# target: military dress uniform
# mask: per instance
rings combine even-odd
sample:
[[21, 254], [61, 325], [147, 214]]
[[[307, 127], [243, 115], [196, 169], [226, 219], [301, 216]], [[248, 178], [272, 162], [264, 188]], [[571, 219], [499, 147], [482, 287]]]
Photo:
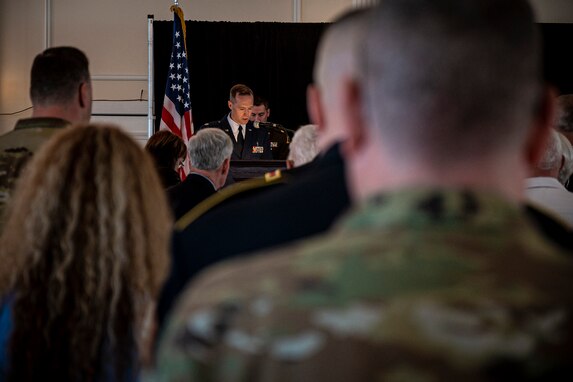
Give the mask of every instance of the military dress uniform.
[[158, 355], [157, 381], [195, 380], [210, 381], [432, 381], [573, 380], [573, 294], [571, 290], [573, 267], [570, 257], [540, 236], [519, 208], [495, 194], [462, 190], [405, 190], [374, 196], [340, 222], [332, 233], [273, 252], [221, 264], [201, 275], [183, 295], [167, 327]]
[[214, 128], [218, 128], [224, 131], [232, 140], [234, 149], [231, 158], [233, 160], [272, 160], [272, 155], [270, 145], [268, 128], [262, 127], [255, 127], [253, 122], [249, 121], [245, 127], [245, 135], [243, 147], [239, 147], [227, 118], [229, 114], [227, 114], [219, 121], [215, 121], [204, 124], [199, 128], [201, 129], [209, 127]]
[[[310, 163], [300, 167], [267, 175], [265, 178], [248, 180], [223, 189], [194, 208], [177, 221], [172, 241], [171, 255], [172, 268], [160, 295], [157, 311], [160, 329], [163, 327], [164, 319], [186, 285], [204, 269], [216, 263], [238, 255], [276, 246], [285, 243], [320, 233], [331, 227], [333, 223], [350, 205], [350, 199], [345, 181], [345, 168], [338, 144], [335, 144], [325, 153]], [[221, 240], [207, 240], [213, 237], [221, 237]]]
[[291, 139], [286, 130], [282, 125], [274, 123], [265, 123], [265, 126], [268, 126], [270, 144], [272, 155], [274, 160], [286, 160], [288, 156], [289, 152], [289, 145]]

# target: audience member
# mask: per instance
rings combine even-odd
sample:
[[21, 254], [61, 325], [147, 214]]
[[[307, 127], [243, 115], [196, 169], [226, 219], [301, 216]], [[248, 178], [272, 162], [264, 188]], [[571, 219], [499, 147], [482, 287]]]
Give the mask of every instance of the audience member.
[[199, 203], [214, 193], [224, 185], [230, 168], [230, 160], [233, 150], [233, 145], [230, 138], [224, 132], [219, 129], [213, 128], [206, 128], [201, 130], [190, 139], [188, 151], [190, 162], [191, 172], [182, 183], [168, 190], [173, 211], [176, 219], [178, 219]]
[[240, 159], [245, 160], [272, 159], [270, 146], [268, 129], [264, 127], [255, 127], [249, 118], [250, 118], [254, 97], [251, 89], [244, 84], [238, 84], [231, 87], [228, 104], [230, 112], [219, 121], [209, 122], [200, 128], [213, 127], [221, 129], [230, 137], [233, 143], [233, 153], [231, 159], [235, 160]]
[[573, 229], [573, 193], [566, 190], [562, 183], [559, 182], [558, 178], [564, 163], [563, 147], [558, 132], [552, 130], [550, 138], [545, 148], [544, 154], [534, 167], [530, 178], [526, 179], [526, 197], [531, 202], [542, 207], [561, 219], [569, 225], [570, 229]]
[[316, 125], [309, 124], [300, 127], [296, 132], [289, 147], [289, 152], [287, 160], [287, 165], [294, 167], [298, 167], [312, 161], [318, 153], [318, 150], [316, 142], [317, 138], [317, 129]]
[[[6, 204], [9, 200], [17, 178], [25, 163], [42, 144], [62, 128], [74, 123], [87, 123], [91, 117], [92, 93], [88, 64], [88, 60], [83, 52], [73, 47], [54, 47], [46, 50], [35, 57], [31, 71], [30, 96], [32, 103], [32, 117], [17, 121], [14, 130], [0, 136], [0, 215], [2, 215]], [[0, 231], [2, 226], [2, 216], [0, 216]]]
[[1, 369], [6, 379], [15, 381], [51, 379], [65, 381], [95, 380], [136, 381], [140, 348], [147, 340], [153, 317], [154, 301], [168, 270], [168, 244], [171, 222], [165, 196], [152, 162], [135, 141], [116, 128], [103, 125], [88, 125], [64, 130], [43, 146], [24, 171], [7, 211], [7, 223], [0, 241], [1, 253], [0, 288], [3, 298], [1, 310], [0, 343], [2, 350]]
[[341, 122], [349, 134], [343, 145], [350, 188], [358, 207], [338, 223], [334, 232], [270, 253], [217, 266], [192, 283], [168, 325], [160, 350], [158, 374], [162, 380], [201, 379], [236, 381], [322, 381], [423, 380], [427, 381], [569, 380], [573, 379], [573, 293], [569, 292], [573, 271], [571, 259], [537, 233], [520, 208], [526, 171], [540, 158], [552, 124], [553, 96], [542, 84], [540, 41], [531, 8], [525, 0], [383, 0], [370, 18], [361, 56], [363, 61], [360, 81], [343, 81], [341, 86], [344, 105]]
[[571, 143], [562, 133], [558, 133], [559, 138], [561, 146], [563, 158], [563, 165], [559, 174], [558, 179], [564, 186], [568, 186], [568, 184], [571, 180], [571, 177], [573, 173], [573, 147]]
[[286, 129], [280, 124], [272, 123], [267, 120], [270, 115], [269, 101], [259, 96], [255, 97], [253, 107], [251, 111], [250, 120], [253, 122], [263, 123], [269, 130], [270, 145], [273, 159], [278, 160], [285, 160], [288, 154], [288, 151], [290, 139]]
[[[350, 202], [345, 180], [345, 166], [340, 154], [340, 142], [344, 140], [347, 134], [341, 121], [346, 109], [342, 92], [342, 83], [357, 76], [357, 49], [362, 38], [364, 10], [356, 10], [340, 18], [327, 29], [320, 43], [315, 70], [316, 85], [309, 89], [310, 116], [317, 122], [318, 142], [321, 153], [313, 162], [280, 174], [269, 182], [261, 181], [262, 185], [256, 194], [225, 203], [225, 196], [231, 199], [250, 185], [239, 184], [235, 187], [226, 189], [206, 200], [177, 221], [172, 250], [173, 267], [161, 294], [158, 306], [158, 318], [161, 325], [175, 300], [186, 284], [200, 271], [211, 264], [240, 254], [274, 246], [323, 232], [331, 226], [336, 218], [346, 210]], [[224, 231], [225, 240], [205, 240], [206, 237], [215, 237]]]
[[573, 94], [566, 94], [558, 97], [557, 106], [557, 128], [573, 145]]
[[[557, 111], [556, 126], [557, 130], [563, 134], [567, 138], [569, 142], [573, 145], [573, 94], [566, 94], [558, 97], [558, 106]], [[569, 180], [567, 187], [569, 191], [573, 191], [573, 181]]]
[[152, 135], [148, 140], [145, 146], [145, 150], [151, 155], [154, 161], [164, 188], [167, 189], [181, 183], [181, 179], [178, 171], [181, 167], [186, 157], [187, 149], [182, 139], [170, 131], [165, 130], [161, 130]]

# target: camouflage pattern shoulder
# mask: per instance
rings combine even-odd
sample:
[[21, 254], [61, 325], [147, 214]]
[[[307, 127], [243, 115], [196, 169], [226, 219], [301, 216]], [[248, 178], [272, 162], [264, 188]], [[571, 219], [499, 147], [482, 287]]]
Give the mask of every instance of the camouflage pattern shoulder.
[[33, 155], [31, 151], [24, 147], [15, 147], [13, 148], [8, 148], [0, 151], [0, 228], [1, 230], [5, 207], [9, 200], [16, 183], [17, 179], [25, 165]]
[[333, 233], [272, 252], [219, 265], [202, 275], [183, 296], [168, 325], [160, 347], [157, 373], [159, 380], [250, 381], [324, 380], [333, 381], [405, 381], [570, 380], [573, 375], [573, 297], [570, 291], [573, 264], [565, 254], [543, 240], [516, 207], [495, 196], [464, 192], [421, 191], [378, 196], [347, 217]]
[[286, 182], [288, 177], [283, 175], [279, 169], [275, 171], [270, 172], [259, 178], [255, 178], [236, 183], [224, 188], [203, 201], [188, 212], [175, 222], [175, 230], [182, 231], [196, 220], [214, 208], [222, 204], [250, 194], [268, 187]]

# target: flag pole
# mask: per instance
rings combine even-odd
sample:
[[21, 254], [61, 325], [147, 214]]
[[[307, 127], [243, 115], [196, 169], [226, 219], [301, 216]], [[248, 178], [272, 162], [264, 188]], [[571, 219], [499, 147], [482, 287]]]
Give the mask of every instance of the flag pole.
[[153, 48], [154, 50], [153, 42], [153, 29], [154, 15], [148, 15], [148, 111], [147, 115], [148, 121], [148, 139], [155, 133], [153, 106], [154, 102], [154, 65]]

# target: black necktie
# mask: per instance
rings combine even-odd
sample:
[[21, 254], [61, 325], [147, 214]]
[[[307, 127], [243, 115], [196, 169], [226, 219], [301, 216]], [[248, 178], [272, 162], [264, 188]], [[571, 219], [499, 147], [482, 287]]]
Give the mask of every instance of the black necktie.
[[244, 144], [244, 139], [242, 131], [243, 129], [242, 125], [239, 125], [238, 130], [237, 141], [237, 145], [240, 149], [242, 153], [242, 151]]

